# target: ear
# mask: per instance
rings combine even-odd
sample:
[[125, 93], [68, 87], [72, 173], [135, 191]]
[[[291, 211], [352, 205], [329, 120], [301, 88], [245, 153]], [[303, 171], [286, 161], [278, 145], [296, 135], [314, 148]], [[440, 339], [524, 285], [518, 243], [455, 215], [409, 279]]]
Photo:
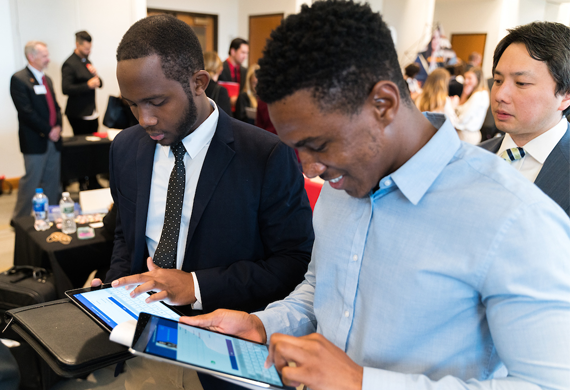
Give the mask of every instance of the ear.
[[194, 87], [194, 92], [196, 96], [198, 96], [204, 93], [210, 81], [210, 76], [208, 72], [204, 70], [200, 70], [192, 75], [191, 83]]
[[567, 109], [570, 105], [570, 91], [569, 93], [563, 94], [562, 97], [563, 97], [560, 105], [558, 109], [558, 110], [563, 111]]
[[375, 84], [370, 94], [368, 99], [375, 108], [376, 119], [385, 127], [392, 123], [398, 112], [400, 104], [400, 97], [399, 90], [396, 84], [390, 81], [380, 81]]

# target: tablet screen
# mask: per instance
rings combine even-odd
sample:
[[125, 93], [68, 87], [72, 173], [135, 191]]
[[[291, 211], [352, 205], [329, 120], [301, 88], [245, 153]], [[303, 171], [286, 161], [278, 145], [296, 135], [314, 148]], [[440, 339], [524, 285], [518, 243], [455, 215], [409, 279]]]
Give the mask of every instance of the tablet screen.
[[105, 288], [84, 292], [80, 292], [74, 293], [72, 290], [68, 296], [78, 303], [85, 309], [93, 315], [97, 317], [102, 325], [106, 325], [106, 328], [111, 330], [118, 324], [133, 319], [137, 320], [141, 312], [145, 312], [172, 319], [178, 321], [180, 315], [165, 305], [159, 302], [149, 304], [144, 301], [150, 294], [144, 293], [134, 298], [129, 295], [132, 290], [128, 290], [122, 288]]
[[179, 323], [165, 319], [152, 316], [143, 330], [139, 331], [140, 336], [134, 343], [133, 348], [137, 351], [185, 363], [212, 371], [216, 371], [281, 387], [283, 385], [275, 367], [264, 368], [264, 363], [268, 355], [268, 350], [267, 346]]

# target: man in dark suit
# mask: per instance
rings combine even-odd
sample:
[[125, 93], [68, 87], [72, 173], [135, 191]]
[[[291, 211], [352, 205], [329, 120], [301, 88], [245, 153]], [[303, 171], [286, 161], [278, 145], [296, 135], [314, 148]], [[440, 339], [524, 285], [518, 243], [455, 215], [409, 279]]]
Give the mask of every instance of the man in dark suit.
[[45, 43], [37, 41], [29, 41], [25, 47], [25, 55], [29, 64], [11, 77], [10, 91], [13, 101], [18, 113], [20, 149], [24, 156], [25, 169], [26, 173], [19, 181], [18, 197], [12, 218], [29, 216], [32, 210], [32, 200], [36, 188], [42, 187], [51, 204], [55, 204], [59, 201], [60, 191], [61, 112], [54, 93], [52, 80], [44, 72], [49, 62], [49, 53]]
[[560, 23], [534, 22], [511, 30], [507, 36], [498, 44], [494, 54], [493, 73], [495, 81], [491, 91], [491, 106], [497, 128], [507, 134], [484, 142], [480, 146], [502, 157], [555, 201], [570, 215], [570, 127], [566, 117], [570, 111], [570, 28]]
[[[280, 142], [276, 136], [227, 116], [204, 94], [210, 78], [204, 67], [200, 44], [188, 25], [170, 16], [156, 15], [135, 23], [124, 36], [117, 51], [117, 76], [122, 96], [130, 105], [140, 124], [125, 130], [114, 139], [110, 154], [110, 184], [118, 214], [111, 268], [105, 279], [116, 287], [137, 284], [133, 296], [151, 290], [157, 291], [147, 301], [161, 300], [174, 305], [188, 305], [207, 312], [223, 307], [239, 308], [250, 311], [264, 306], [278, 297], [284, 297], [302, 280], [308, 264], [313, 241], [312, 214], [304, 189], [304, 182], [292, 150]], [[159, 379], [160, 372], [144, 366], [131, 380], [139, 381], [132, 385], [138, 388], [150, 374], [160, 388], [166, 388], [175, 377]]]
[[62, 93], [69, 96], [65, 112], [72, 127], [74, 134], [90, 134], [96, 132], [98, 128], [98, 115], [95, 103], [95, 88], [102, 88], [102, 82], [93, 66], [88, 58], [91, 51], [92, 39], [90, 35], [85, 31], [76, 32], [76, 48], [69, 58], [65, 61], [62, 67]]
[[[243, 90], [246, 80], [248, 68], [243, 66], [242, 63], [248, 58], [249, 50], [249, 42], [241, 38], [234, 38], [230, 45], [228, 58], [223, 63], [223, 70], [219, 77], [218, 81], [234, 82], [238, 83], [240, 92]], [[233, 108], [235, 106], [239, 93], [235, 96], [230, 96], [230, 100]]]

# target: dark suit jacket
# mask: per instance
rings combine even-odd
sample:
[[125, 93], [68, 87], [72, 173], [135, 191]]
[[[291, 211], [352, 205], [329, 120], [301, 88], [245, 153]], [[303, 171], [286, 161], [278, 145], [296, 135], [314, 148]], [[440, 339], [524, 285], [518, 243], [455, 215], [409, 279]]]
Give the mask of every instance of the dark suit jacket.
[[[570, 217], [570, 123], [567, 131], [552, 151], [546, 160], [534, 183], [547, 195], [563, 208], [563, 209]], [[493, 153], [497, 153], [505, 135], [483, 142], [479, 146]]]
[[[219, 308], [227, 308], [252, 311], [284, 297], [302, 281], [308, 265], [314, 237], [312, 226], [312, 213], [304, 187], [303, 177], [297, 166], [293, 150], [281, 143], [276, 136], [232, 118], [220, 110], [218, 124], [206, 156], [197, 186], [187, 239], [183, 270], [188, 272], [195, 271], [200, 287], [204, 311], [209, 312]], [[146, 272], [147, 247], [145, 237], [152, 171], [156, 143], [138, 125], [122, 131], [112, 143], [110, 154], [110, 179], [111, 191], [118, 210], [114, 247], [110, 270], [106, 277], [107, 283], [121, 276]]]
[[[92, 63], [87, 59], [84, 63], [77, 54], [73, 53], [62, 65], [62, 93], [69, 96], [65, 112], [68, 117], [77, 117], [79, 118], [92, 115], [95, 108], [95, 89], [90, 89], [87, 84], [88, 80], [94, 77], [85, 65]], [[104, 82], [101, 80], [100, 88]]]
[[[233, 81], [232, 76], [229, 65], [228, 64], [228, 60], [223, 61], [223, 70], [219, 77], [218, 81], [226, 81], [230, 82]], [[242, 91], [246, 81], [247, 74], [248, 68], [240, 65], [240, 89], [239, 87], [240, 92]]]
[[[35, 78], [32, 72], [27, 67], [22, 70], [14, 74], [11, 79], [10, 91], [13, 101], [18, 113], [19, 125], [19, 135], [20, 149], [23, 154], [41, 154], [46, 152], [49, 139], [49, 133], [51, 129], [49, 122], [49, 111], [45, 95], [37, 95], [33, 87], [40, 84]], [[56, 124], [61, 126], [62, 121], [60, 108], [55, 97], [52, 80], [46, 74], [46, 79], [54, 101], [56, 110], [57, 117]], [[56, 144], [57, 150], [61, 150], [61, 138]]]

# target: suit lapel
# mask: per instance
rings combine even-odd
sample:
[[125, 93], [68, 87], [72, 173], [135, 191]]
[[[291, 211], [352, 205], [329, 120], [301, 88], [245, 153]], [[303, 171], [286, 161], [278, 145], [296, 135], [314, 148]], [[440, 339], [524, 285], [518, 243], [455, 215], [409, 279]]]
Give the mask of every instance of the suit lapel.
[[567, 213], [570, 209], [570, 128], [569, 124], [567, 131], [552, 151], [546, 160], [534, 183], [546, 194], [562, 207]]
[[[33, 90], [35, 85], [40, 85], [38, 80], [35, 77], [31, 70], [26, 66], [25, 70], [26, 69], [28, 73], [29, 77], [29, 81], [31, 85], [32, 90]], [[49, 113], [49, 108], [47, 102], [47, 98], [43, 95], [39, 95], [35, 94], [35, 90], [34, 89], [34, 94], [38, 97], [42, 96], [43, 98], [38, 100], [41, 101], [43, 105], [44, 104], [45, 104], [45, 108]], [[49, 80], [48, 83], [48, 88], [49, 86], [51, 92], [53, 86], [49, 85]], [[45, 80], [48, 80], [48, 79], [47, 75]], [[54, 98], [53, 96], [54, 100], [55, 102], [55, 96]]]
[[234, 150], [230, 145], [233, 141], [233, 131], [230, 117], [219, 109], [219, 117], [217, 127], [207, 152], [201, 171], [196, 190], [192, 212], [190, 220], [186, 245], [186, 253], [190, 253], [188, 249], [192, 240], [193, 235], [206, 207], [210, 200], [224, 172], [235, 154]]
[[138, 146], [136, 161], [137, 188], [136, 211], [135, 242], [135, 261], [142, 258], [142, 268], [146, 269], [146, 262], [144, 256], [146, 245], [146, 227], [150, 194], [153, 166], [155, 147], [157, 143], [147, 136], [143, 136], [140, 140]]

